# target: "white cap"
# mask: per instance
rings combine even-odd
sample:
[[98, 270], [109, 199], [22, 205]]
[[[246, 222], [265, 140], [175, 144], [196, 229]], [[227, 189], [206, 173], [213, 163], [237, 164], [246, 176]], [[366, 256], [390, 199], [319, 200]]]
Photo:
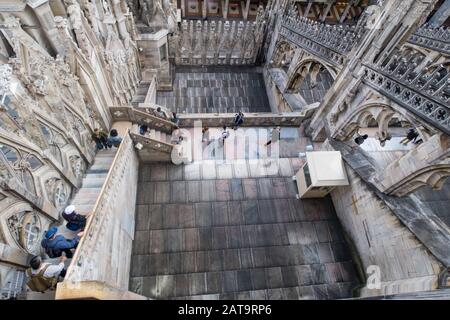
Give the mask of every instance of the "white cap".
[[66, 207], [64, 212], [66, 213], [64, 214], [72, 214], [75, 210], [75, 206], [71, 205], [70, 205]]

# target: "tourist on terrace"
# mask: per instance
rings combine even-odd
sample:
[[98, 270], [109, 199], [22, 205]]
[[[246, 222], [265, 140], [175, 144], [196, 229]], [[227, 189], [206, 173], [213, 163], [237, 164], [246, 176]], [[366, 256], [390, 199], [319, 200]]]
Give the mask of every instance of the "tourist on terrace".
[[141, 135], [145, 135], [146, 134], [148, 130], [148, 126], [145, 124], [144, 124], [139, 127], [139, 131]]
[[162, 107], [157, 107], [157, 108], [156, 110], [158, 115], [163, 118], [167, 118], [167, 116], [165, 112], [160, 108]]
[[409, 142], [413, 141], [413, 143], [417, 143], [417, 139], [419, 136], [418, 132], [413, 128], [410, 128], [407, 133], [406, 137], [399, 142], [406, 146]]
[[64, 262], [67, 260], [67, 256], [61, 255], [59, 264], [43, 263], [41, 257], [35, 256], [31, 259], [30, 263], [30, 267], [27, 271], [28, 280], [27, 285], [32, 291], [39, 292], [44, 292], [48, 290], [54, 290], [56, 287], [57, 281], [65, 277], [66, 271]]
[[64, 253], [66, 254], [67, 258], [72, 258], [73, 254], [71, 250], [76, 248], [79, 242], [82, 233], [80, 233], [72, 239], [67, 239], [62, 235], [57, 235], [58, 228], [54, 226], [49, 229], [45, 234], [44, 238], [41, 243], [42, 247], [44, 248], [46, 253], [50, 258], [54, 258], [59, 257]]
[[244, 122], [244, 114], [240, 111], [235, 115], [234, 120], [234, 125], [233, 129], [236, 130], [238, 127], [239, 126]]
[[79, 214], [75, 211], [75, 206], [71, 205], [67, 207], [66, 207], [62, 215], [63, 217], [67, 222], [66, 226], [68, 230], [74, 231], [83, 230], [86, 224], [86, 216]]
[[94, 132], [91, 137], [92, 137], [92, 139], [96, 144], [96, 146], [98, 150], [102, 150], [103, 148], [108, 149], [107, 139], [108, 137], [107, 133], [100, 129], [96, 128], [95, 127]]
[[175, 112], [171, 113], [173, 114], [172, 118], [170, 120], [175, 124], [178, 126], [179, 122], [179, 118], [178, 118], [176, 113]]
[[277, 127], [273, 129], [271, 133], [271, 140], [270, 140], [264, 145], [266, 146], [270, 145], [272, 142], [275, 143], [279, 141], [281, 132], [281, 128], [279, 127]]
[[206, 142], [208, 144], [210, 139], [209, 136], [209, 129], [208, 127], [204, 127], [203, 129], [202, 127], [202, 142]]
[[224, 144], [225, 143], [225, 139], [228, 138], [230, 133], [228, 132], [230, 131], [228, 131], [226, 126], [223, 126], [223, 130], [221, 134], [222, 143]]
[[118, 133], [116, 129], [112, 129], [108, 138], [108, 145], [116, 147], [120, 147], [119, 146], [122, 141], [122, 139], [118, 134]]

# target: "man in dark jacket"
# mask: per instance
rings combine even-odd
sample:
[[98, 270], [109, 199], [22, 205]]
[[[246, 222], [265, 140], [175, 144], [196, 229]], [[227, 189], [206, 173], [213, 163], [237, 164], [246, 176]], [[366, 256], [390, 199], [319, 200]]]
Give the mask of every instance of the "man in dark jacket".
[[76, 236], [72, 239], [66, 239], [64, 236], [55, 234], [58, 232], [57, 227], [51, 227], [46, 233], [44, 238], [41, 243], [42, 246], [49, 257], [52, 258], [60, 257], [64, 251], [68, 259], [72, 258], [73, 254], [71, 250], [76, 248], [80, 239], [80, 234]]

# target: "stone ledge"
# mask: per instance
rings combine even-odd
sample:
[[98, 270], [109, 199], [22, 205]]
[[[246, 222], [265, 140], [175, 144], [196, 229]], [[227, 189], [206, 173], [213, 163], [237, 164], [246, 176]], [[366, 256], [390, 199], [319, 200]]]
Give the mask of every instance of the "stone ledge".
[[86, 281], [76, 282], [64, 281], [57, 285], [55, 300], [89, 299], [98, 300], [149, 300], [149, 298], [145, 297], [129, 291], [117, 289], [109, 286], [104, 283], [96, 281]]

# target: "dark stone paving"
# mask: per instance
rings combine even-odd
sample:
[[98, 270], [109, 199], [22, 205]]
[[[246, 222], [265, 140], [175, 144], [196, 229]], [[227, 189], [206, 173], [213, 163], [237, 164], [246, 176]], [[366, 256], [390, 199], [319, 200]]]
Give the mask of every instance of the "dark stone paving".
[[182, 167], [167, 165], [143, 165], [141, 169], [138, 189], [135, 236], [131, 267], [130, 289], [146, 296], [158, 299], [196, 299], [200, 298], [219, 299], [332, 299], [351, 297], [351, 289], [357, 282], [353, 264], [330, 198], [321, 199], [295, 200], [296, 186], [290, 177], [265, 177], [240, 179], [234, 177], [230, 179], [184, 180]]
[[156, 103], [179, 113], [234, 113], [240, 110], [244, 112], [271, 112], [266, 92], [262, 74], [258, 72], [253, 68], [243, 67], [176, 67], [175, 77], [173, 87], [173, 91], [161, 91], [157, 92]]

